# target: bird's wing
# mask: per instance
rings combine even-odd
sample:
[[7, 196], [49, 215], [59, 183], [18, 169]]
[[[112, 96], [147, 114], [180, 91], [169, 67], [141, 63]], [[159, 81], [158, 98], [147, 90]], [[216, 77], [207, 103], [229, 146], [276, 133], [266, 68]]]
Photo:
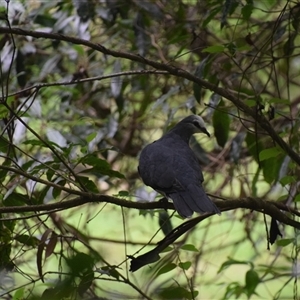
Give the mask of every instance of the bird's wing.
[[192, 215], [194, 211], [199, 213], [208, 212], [213, 212], [220, 213], [219, 210], [206, 194], [202, 186], [203, 177], [199, 163], [195, 155], [188, 145], [181, 140], [176, 140], [173, 136], [166, 141], [167, 136], [147, 146], [143, 151], [140, 158], [139, 171], [144, 183], [172, 199], [175, 207], [179, 214], [184, 217], [188, 217]]
[[175, 157], [167, 146], [163, 143], [157, 141], [145, 147], [141, 154], [139, 162], [139, 172], [141, 177], [146, 185], [150, 186], [154, 189], [163, 193], [169, 192], [175, 188], [180, 188], [180, 186], [176, 187], [176, 169], [174, 169], [174, 161]]
[[177, 191], [184, 190], [191, 183], [198, 185], [203, 181], [203, 177], [197, 158], [187, 144], [183, 143], [179, 140], [175, 145], [171, 144], [174, 139], [166, 142], [161, 139], [145, 147], [141, 154], [139, 164], [139, 172], [145, 184], [153, 188], [166, 194]]
[[[219, 209], [215, 205], [209, 198], [202, 187], [203, 177], [199, 163], [196, 157], [190, 148], [182, 146], [174, 155], [173, 162], [174, 160], [173, 169], [175, 176], [174, 182], [176, 187], [167, 192], [166, 195], [173, 200], [174, 206], [179, 214], [184, 217], [190, 217], [195, 212], [199, 213], [210, 212], [220, 213]], [[180, 185], [180, 189], [176, 188]]]

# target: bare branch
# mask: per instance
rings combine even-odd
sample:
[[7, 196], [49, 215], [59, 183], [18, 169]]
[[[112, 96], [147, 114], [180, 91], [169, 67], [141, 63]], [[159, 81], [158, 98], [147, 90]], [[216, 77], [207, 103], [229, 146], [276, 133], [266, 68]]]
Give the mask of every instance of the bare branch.
[[106, 55], [110, 55], [114, 57], [118, 57], [145, 64], [159, 70], [163, 70], [175, 76], [185, 78], [215, 92], [216, 93], [232, 102], [237, 108], [257, 121], [260, 127], [266, 131], [272, 138], [287, 154], [295, 162], [300, 166], [300, 156], [278, 135], [266, 118], [262, 115], [257, 113], [255, 109], [253, 109], [248, 106], [231, 92], [226, 89], [219, 87], [188, 72], [174, 66], [147, 59], [142, 56], [120, 51], [110, 50], [99, 44], [92, 43], [92, 42], [74, 37], [67, 36], [60, 34], [50, 33], [35, 31], [25, 30], [17, 28], [0, 27], [0, 33], [7, 33], [26, 36], [31, 36], [37, 38], [43, 38], [64, 41], [76, 44], [84, 45], [90, 48], [100, 52]]
[[[26, 212], [49, 211], [57, 209], [69, 209], [89, 203], [108, 203], [117, 205], [122, 207], [142, 210], [149, 209], [149, 210], [156, 209], [174, 209], [172, 202], [165, 203], [164, 201], [150, 202], [138, 202], [130, 201], [106, 195], [92, 194], [94, 193], [78, 192], [82, 195], [74, 199], [56, 203], [38, 205], [24, 206], [20, 206], [0, 207], [0, 213], [22, 213]], [[241, 199], [224, 201], [220, 200], [214, 201], [217, 206], [223, 211], [236, 210], [234, 209], [243, 208], [265, 213], [266, 214], [287, 225], [289, 225], [300, 230], [300, 223], [288, 217], [287, 215], [280, 211], [281, 210], [299, 215], [298, 211], [293, 210], [281, 203], [278, 208], [278, 203], [274, 201], [267, 201], [257, 198], [248, 197]]]

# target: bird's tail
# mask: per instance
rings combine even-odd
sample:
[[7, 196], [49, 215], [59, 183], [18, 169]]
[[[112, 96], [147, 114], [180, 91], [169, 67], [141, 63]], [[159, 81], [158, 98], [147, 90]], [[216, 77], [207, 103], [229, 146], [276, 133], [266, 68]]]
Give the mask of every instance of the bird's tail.
[[174, 193], [171, 193], [167, 196], [172, 199], [176, 210], [182, 217], [186, 218], [192, 216], [193, 212], [203, 213], [207, 212], [216, 213], [220, 215], [221, 213], [219, 209], [210, 199], [206, 194], [202, 187], [197, 185], [190, 184], [186, 190], [178, 191]]

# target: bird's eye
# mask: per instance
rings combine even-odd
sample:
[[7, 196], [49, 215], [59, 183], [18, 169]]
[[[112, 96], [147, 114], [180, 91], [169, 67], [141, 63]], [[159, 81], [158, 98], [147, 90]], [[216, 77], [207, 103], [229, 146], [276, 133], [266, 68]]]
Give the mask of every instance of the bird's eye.
[[198, 128], [200, 128], [200, 126], [198, 122], [197, 121], [193, 121], [193, 125]]

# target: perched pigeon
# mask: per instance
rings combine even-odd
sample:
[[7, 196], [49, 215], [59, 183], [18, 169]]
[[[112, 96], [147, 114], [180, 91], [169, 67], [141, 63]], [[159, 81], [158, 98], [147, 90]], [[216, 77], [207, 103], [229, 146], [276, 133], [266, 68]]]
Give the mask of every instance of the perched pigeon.
[[138, 170], [143, 182], [168, 198], [172, 198], [176, 211], [184, 218], [193, 216], [193, 212], [203, 213], [210, 212], [220, 214], [220, 210], [216, 206], [209, 198], [206, 194], [202, 186], [203, 178], [202, 172], [197, 158], [189, 146], [189, 142], [190, 138], [193, 134], [202, 132], [210, 136], [205, 127], [203, 119], [196, 115], [190, 115], [177, 124], [175, 127], [158, 140], [146, 146], [142, 151], [139, 160], [139, 165]]

